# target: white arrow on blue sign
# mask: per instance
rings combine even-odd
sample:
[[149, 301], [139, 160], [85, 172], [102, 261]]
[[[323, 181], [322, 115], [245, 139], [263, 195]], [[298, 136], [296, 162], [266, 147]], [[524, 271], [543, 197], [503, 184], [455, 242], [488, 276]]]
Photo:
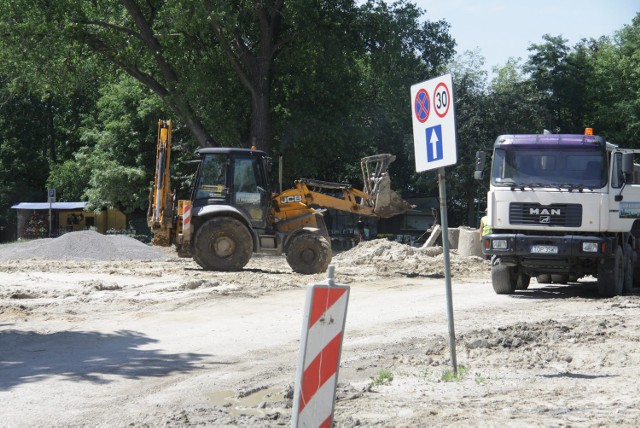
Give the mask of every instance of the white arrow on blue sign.
[[411, 86], [412, 115], [416, 168], [417, 172], [435, 169], [455, 164], [457, 163], [457, 149], [452, 77], [449, 74]]

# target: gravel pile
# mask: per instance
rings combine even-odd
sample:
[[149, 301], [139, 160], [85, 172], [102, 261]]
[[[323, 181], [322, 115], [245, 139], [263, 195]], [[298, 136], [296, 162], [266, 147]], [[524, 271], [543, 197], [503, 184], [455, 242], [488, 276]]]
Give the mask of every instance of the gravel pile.
[[162, 260], [168, 258], [161, 250], [149, 246], [135, 239], [120, 235], [105, 235], [92, 231], [80, 231], [67, 233], [57, 238], [50, 238], [10, 244], [0, 245], [0, 261], [32, 259], [63, 260], [89, 260], [104, 261], [127, 260]]

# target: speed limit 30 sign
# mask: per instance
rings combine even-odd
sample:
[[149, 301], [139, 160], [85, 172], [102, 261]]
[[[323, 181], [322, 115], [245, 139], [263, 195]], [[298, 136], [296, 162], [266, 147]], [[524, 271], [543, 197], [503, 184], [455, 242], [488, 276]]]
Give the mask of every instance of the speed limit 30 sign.
[[439, 168], [457, 163], [457, 153], [456, 134], [453, 93], [452, 75], [448, 74], [411, 86], [412, 115], [416, 168], [417, 172]]

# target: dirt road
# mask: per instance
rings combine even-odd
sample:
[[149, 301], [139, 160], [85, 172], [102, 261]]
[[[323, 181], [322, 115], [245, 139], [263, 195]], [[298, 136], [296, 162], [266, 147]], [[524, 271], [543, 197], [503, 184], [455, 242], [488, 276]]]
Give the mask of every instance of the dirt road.
[[[0, 263], [0, 412], [3, 426], [99, 425], [108, 426], [277, 426], [289, 424], [306, 284], [323, 276], [307, 277], [292, 273], [283, 258], [255, 257], [241, 273], [214, 273], [201, 271], [193, 262], [170, 257], [168, 261], [11, 260]], [[495, 296], [489, 281], [489, 267], [486, 261], [453, 259], [453, 288], [459, 379], [443, 380], [450, 368], [445, 295], [441, 258], [420, 253], [391, 258], [406, 248], [369, 243], [357, 252], [336, 256], [337, 281], [351, 286], [335, 417], [338, 426], [507, 425], [511, 426], [639, 426], [640, 360], [639, 296], [598, 299], [594, 282], [563, 286], [534, 284], [513, 296]]]

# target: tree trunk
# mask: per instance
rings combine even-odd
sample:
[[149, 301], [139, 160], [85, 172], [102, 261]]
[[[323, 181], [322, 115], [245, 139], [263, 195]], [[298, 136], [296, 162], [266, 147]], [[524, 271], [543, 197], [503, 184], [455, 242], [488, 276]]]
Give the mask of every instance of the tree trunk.
[[250, 145], [269, 153], [272, 146], [272, 124], [270, 100], [271, 86], [271, 78], [270, 74], [271, 62], [271, 58], [259, 57], [257, 61], [257, 66], [253, 76], [252, 107], [250, 137]]
[[49, 147], [49, 158], [53, 163], [57, 163], [57, 155], [56, 144], [55, 131], [53, 102], [50, 97], [47, 101], [47, 106], [46, 110], [47, 114], [47, 131]]

